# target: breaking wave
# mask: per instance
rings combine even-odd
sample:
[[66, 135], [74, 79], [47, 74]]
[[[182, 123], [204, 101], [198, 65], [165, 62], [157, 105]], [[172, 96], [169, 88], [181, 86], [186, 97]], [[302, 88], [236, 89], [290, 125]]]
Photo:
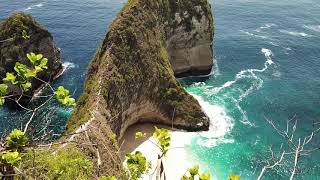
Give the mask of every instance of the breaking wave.
[[293, 36], [300, 37], [298, 36], [303, 37], [312, 37], [312, 35], [306, 34], [308, 33], [294, 31], [282, 30], [278, 30], [282, 33], [283, 33]]
[[65, 70], [68, 70], [76, 67], [76, 65], [74, 63], [70, 62], [64, 62], [62, 65]]
[[221, 143], [233, 143], [234, 141], [233, 139], [229, 139], [224, 137], [233, 129], [234, 123], [231, 117], [227, 114], [226, 110], [222, 107], [217, 105], [213, 105], [208, 102], [204, 101], [200, 96], [194, 95], [193, 95], [198, 101], [202, 108], [205, 113], [206, 113], [210, 120], [210, 124], [209, 131], [199, 133], [200, 138], [197, 141], [198, 144], [202, 146], [208, 147], [212, 147], [216, 146]]
[[28, 11], [34, 9], [35, 8], [39, 8], [43, 6], [43, 3], [38, 3], [40, 4], [32, 5], [30, 6], [25, 9], [24, 10], [24, 11]]

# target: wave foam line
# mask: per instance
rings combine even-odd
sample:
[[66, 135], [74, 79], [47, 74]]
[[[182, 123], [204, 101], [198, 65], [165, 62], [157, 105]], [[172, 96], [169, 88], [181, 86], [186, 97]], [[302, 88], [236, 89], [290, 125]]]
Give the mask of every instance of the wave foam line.
[[298, 36], [303, 37], [312, 37], [312, 35], [306, 34], [308, 33], [294, 31], [282, 30], [278, 30], [282, 33], [287, 34], [293, 36], [300, 37]]
[[265, 25], [258, 28], [255, 30], [253, 31], [260, 32], [265, 29], [268, 29], [272, 27], [277, 26], [276, 24], [272, 23], [265, 23], [267, 24], [263, 24]]
[[250, 126], [254, 126], [254, 124], [253, 123], [249, 121], [248, 117], [245, 111], [241, 108], [240, 103], [245, 98], [255, 91], [259, 90], [263, 85], [264, 81], [259, 77], [255, 74], [256, 72], [261, 73], [265, 72], [268, 68], [270, 65], [274, 64], [273, 60], [272, 59], [273, 54], [271, 50], [269, 49], [263, 48], [262, 47], [261, 52], [265, 56], [266, 60], [262, 69], [251, 69], [243, 70], [236, 74], [235, 78], [233, 81], [229, 81], [222, 85], [223, 86], [217, 87], [212, 89], [211, 94], [212, 92], [215, 94], [226, 88], [229, 88], [240, 80], [247, 78], [254, 80], [251, 85], [248, 89], [244, 89], [243, 92], [240, 93], [239, 97], [231, 97], [233, 100], [236, 107], [242, 115], [242, 120], [239, 121], [243, 123], [244, 124], [249, 124]]
[[246, 31], [240, 30], [241, 32], [249, 36], [258, 37], [259, 38], [273, 40], [273, 39], [267, 36], [254, 34]]
[[304, 25], [304, 29], [305, 27], [306, 29], [311, 30], [316, 32], [320, 32], [320, 25]]
[[40, 4], [32, 5], [30, 6], [25, 9], [24, 10], [24, 11], [28, 11], [35, 8], [39, 8], [43, 6], [43, 3], [38, 3]]
[[[251, 69], [243, 70], [238, 73], [235, 78], [235, 80], [226, 82], [226, 83], [219, 87], [214, 88], [212, 91], [212, 92], [216, 94], [217, 93], [224, 89], [229, 87], [236, 83], [239, 80], [245, 78], [252, 78], [263, 81], [255, 75], [254, 72], [258, 72], [261, 73], [267, 70], [270, 64], [271, 65], [275, 63], [272, 60], [272, 58], [273, 54], [271, 50], [264, 48], [262, 48], [261, 51], [264, 55], [266, 58], [266, 60], [264, 64], [264, 68], [262, 69]], [[248, 73], [249, 73], [249, 75], [245, 75]]]

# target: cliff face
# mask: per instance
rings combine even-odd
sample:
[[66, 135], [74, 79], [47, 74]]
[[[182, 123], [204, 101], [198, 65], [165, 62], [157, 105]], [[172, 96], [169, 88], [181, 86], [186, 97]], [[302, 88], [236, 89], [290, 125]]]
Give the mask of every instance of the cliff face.
[[206, 75], [210, 73], [213, 65], [213, 53], [212, 49], [213, 35], [213, 20], [210, 5], [205, 1], [190, 0], [188, 1], [172, 1], [170, 5], [171, 16], [169, 20], [167, 21], [168, 25], [166, 28], [166, 43], [170, 61], [176, 77], [180, 77], [192, 75]]
[[[73, 132], [80, 127], [89, 131], [86, 135], [81, 134], [74, 139], [81, 141], [89, 138], [93, 143], [100, 144], [114, 132], [119, 138], [130, 125], [140, 122], [147, 122], [158, 123], [184, 129], [190, 131], [207, 130], [209, 126], [209, 119], [202, 111], [200, 105], [192, 96], [187, 93], [175, 78], [173, 68], [178, 74], [195, 69], [195, 64], [201, 64], [199, 70], [211, 69], [212, 63], [211, 43], [212, 39], [212, 17], [209, 3], [205, 0], [129, 0], [112, 24], [101, 46], [97, 51], [88, 70], [84, 93], [78, 103], [77, 109], [68, 123], [68, 132]], [[97, 146], [97, 151], [80, 145], [78, 146], [85, 151], [98, 162], [102, 161], [99, 167], [106, 166], [108, 170], [119, 168], [119, 164], [111, 165], [110, 161], [117, 162], [118, 158], [110, 157], [110, 151], [117, 153], [116, 146], [112, 146], [107, 149]], [[208, 64], [196, 61], [196, 58], [202, 58], [208, 60]]]
[[[38, 77], [43, 80], [47, 81], [51, 80], [62, 70], [62, 66], [60, 60], [60, 53], [58, 49], [53, 42], [53, 38], [49, 32], [38, 24], [31, 16], [21, 13], [17, 13], [0, 23], [0, 83], [5, 76], [6, 72], [14, 72], [14, 68], [16, 61], [27, 65], [31, 65], [27, 59], [26, 54], [31, 52], [43, 54], [48, 60], [47, 64], [48, 68], [47, 70], [38, 74]], [[37, 88], [38, 89], [43, 83], [37, 80], [33, 80], [32, 84], [33, 84], [32, 90], [29, 93], [31, 96]], [[29, 39], [24, 39], [22, 36], [22, 32], [25, 30], [30, 37]], [[17, 90], [13, 90], [13, 92], [17, 92]]]

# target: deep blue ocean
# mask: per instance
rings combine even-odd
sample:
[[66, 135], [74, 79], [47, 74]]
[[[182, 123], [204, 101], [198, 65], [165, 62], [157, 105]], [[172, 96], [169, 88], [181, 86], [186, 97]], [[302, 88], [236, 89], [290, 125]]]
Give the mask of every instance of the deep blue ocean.
[[[280, 151], [290, 152], [286, 142], [266, 120], [273, 120], [279, 129], [286, 129], [286, 120], [291, 119], [297, 123], [294, 141], [309, 134], [320, 119], [320, 0], [214, 0], [212, 4], [215, 21], [215, 37], [214, 46], [216, 67], [213, 74], [206, 80], [191, 78], [181, 80], [186, 90], [201, 99], [204, 108], [211, 118], [212, 125], [209, 133], [200, 134], [192, 138], [193, 143], [187, 146], [192, 158], [189, 160], [199, 164], [203, 170], [210, 173], [214, 179], [223, 180], [231, 173], [240, 174], [242, 179], [256, 179], [270, 154], [268, 150], [271, 145], [278, 159]], [[66, 1], [58, 0], [0, 0], [0, 20], [20, 10], [31, 14], [53, 34], [55, 42], [62, 51], [62, 60], [67, 70], [60, 79], [54, 82], [54, 86], [63, 85], [72, 90], [77, 99], [81, 94], [87, 66], [96, 49], [104, 37], [108, 26], [126, 1], [122, 0], [70, 0]], [[53, 102], [39, 114], [34, 126], [41, 126], [46, 116], [50, 115], [50, 127], [57, 136], [63, 132], [66, 120], [70, 116], [72, 109], [63, 108]], [[315, 180], [320, 179], [320, 153], [314, 153], [307, 156], [302, 156], [300, 160], [297, 179]], [[1, 108], [0, 113], [0, 133], [4, 134], [5, 130], [15, 127], [20, 127], [27, 119], [24, 113]], [[293, 156], [287, 155], [281, 166], [266, 173], [265, 179], [277, 180], [282, 179], [288, 179], [293, 166]], [[315, 147], [320, 144], [320, 139], [315, 137], [306, 149]]]

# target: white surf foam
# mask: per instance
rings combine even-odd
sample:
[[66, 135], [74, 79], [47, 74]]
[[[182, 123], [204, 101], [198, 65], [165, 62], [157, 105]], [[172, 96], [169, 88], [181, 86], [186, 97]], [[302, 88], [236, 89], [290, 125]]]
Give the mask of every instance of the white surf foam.
[[43, 7], [43, 3], [38, 3], [40, 4], [32, 5], [24, 9], [24, 11], [28, 11], [34, 9], [34, 8], [38, 8]]
[[68, 70], [76, 67], [77, 66], [73, 63], [69, 62], [64, 62], [62, 65], [62, 69], [63, 67], [62, 71], [55, 77], [60, 77], [62, 75]]
[[312, 35], [310, 35], [304, 32], [291, 31], [285, 30], [278, 30], [282, 33], [287, 34], [293, 36], [300, 37], [298, 36], [303, 37], [312, 37]]
[[221, 143], [233, 143], [234, 141], [233, 139], [229, 139], [225, 138], [225, 134], [226, 136], [232, 129], [234, 125], [234, 123], [231, 117], [227, 114], [226, 110], [222, 107], [217, 105], [213, 105], [205, 101], [200, 97], [195, 95], [193, 95], [198, 101], [202, 108], [205, 113], [206, 113], [210, 120], [210, 124], [209, 131], [199, 133], [199, 135], [203, 138], [199, 138], [197, 143], [202, 146], [208, 147], [212, 147], [216, 146]]
[[260, 38], [264, 39], [268, 39], [273, 40], [269, 37], [264, 35], [259, 35], [251, 33], [246, 31], [240, 30], [241, 32], [249, 36]]
[[255, 125], [251, 122], [250, 122], [245, 111], [240, 107], [240, 102], [247, 97], [253, 92], [258, 90], [263, 87], [263, 83], [264, 83], [263, 79], [259, 77], [256, 73], [262, 73], [266, 71], [271, 65], [275, 64], [272, 59], [273, 53], [270, 49], [262, 48], [261, 53], [265, 56], [266, 60], [262, 69], [249, 69], [243, 70], [236, 74], [235, 79], [231, 81], [228, 81], [224, 84], [222, 86], [209, 89], [208, 95], [216, 94], [220, 92], [220, 91], [224, 89], [229, 88], [232, 86], [237, 86], [237, 83], [239, 80], [248, 79], [250, 80], [250, 87], [246, 88], [238, 88], [239, 94], [239, 96], [233, 97], [230, 98], [233, 100], [236, 107], [242, 115], [242, 119], [239, 121], [244, 124], [248, 124], [252, 126]]
[[221, 90], [229, 87], [233, 85], [236, 81], [236, 80], [232, 81], [229, 81], [224, 84], [223, 85], [219, 87], [216, 87], [211, 91], [216, 94], [217, 93], [221, 91]]
[[[165, 166], [166, 175], [168, 179], [178, 179], [185, 173], [186, 169], [193, 166], [198, 161], [194, 162], [192, 158], [188, 152], [186, 147], [187, 147], [191, 144], [193, 139], [196, 138], [196, 143], [201, 146], [210, 148], [218, 145], [224, 143], [233, 143], [235, 140], [226, 138], [225, 137], [232, 129], [234, 125], [232, 120], [227, 114], [224, 108], [211, 104], [205, 101], [200, 96], [193, 95], [199, 102], [199, 103], [210, 119], [210, 130], [207, 132], [202, 132], [198, 133], [194, 132], [170, 131], [171, 137], [171, 147], [167, 154], [163, 159]], [[148, 160], [151, 160], [152, 168], [148, 175], [144, 175], [141, 179], [146, 180], [155, 179], [155, 177], [152, 173], [156, 167], [157, 161], [157, 155], [160, 154], [159, 149], [151, 142], [155, 142], [152, 136], [150, 138], [137, 147], [134, 151], [141, 151]]]
[[320, 25], [304, 25], [304, 29], [305, 27], [306, 29], [311, 30], [316, 32], [320, 32]]
[[278, 46], [276, 47], [281, 46], [279, 44], [271, 41], [268, 43], [274, 46]]
[[253, 31], [260, 32], [265, 29], [268, 29], [272, 27], [277, 26], [276, 24], [270, 23], [268, 23], [264, 24], [264, 25], [260, 27]]
[[[270, 65], [274, 64], [274, 62], [272, 60], [273, 53], [272, 52], [270, 49], [262, 48], [261, 51], [264, 55], [266, 58], [266, 60], [264, 64], [264, 68], [262, 69], [251, 69], [243, 70], [236, 74], [235, 80], [226, 82], [226, 83], [219, 87], [216, 87], [212, 89], [212, 91], [214, 94], [218, 93], [222, 90], [226, 88], [230, 87], [235, 84], [238, 80], [245, 78], [251, 78], [256, 79], [261, 83], [263, 83], [263, 80], [257, 77], [254, 73], [255, 72], [259, 72], [261, 73], [267, 70]], [[257, 84], [259, 85], [256, 85], [258, 89], [261, 87], [261, 84]], [[243, 97], [243, 96], [239, 96], [242, 97], [241, 100]], [[246, 94], [248, 94], [247, 92]]]
[[74, 63], [70, 62], [64, 62], [62, 65], [64, 69], [65, 67], [65, 70], [68, 70], [76, 67], [76, 65]]

